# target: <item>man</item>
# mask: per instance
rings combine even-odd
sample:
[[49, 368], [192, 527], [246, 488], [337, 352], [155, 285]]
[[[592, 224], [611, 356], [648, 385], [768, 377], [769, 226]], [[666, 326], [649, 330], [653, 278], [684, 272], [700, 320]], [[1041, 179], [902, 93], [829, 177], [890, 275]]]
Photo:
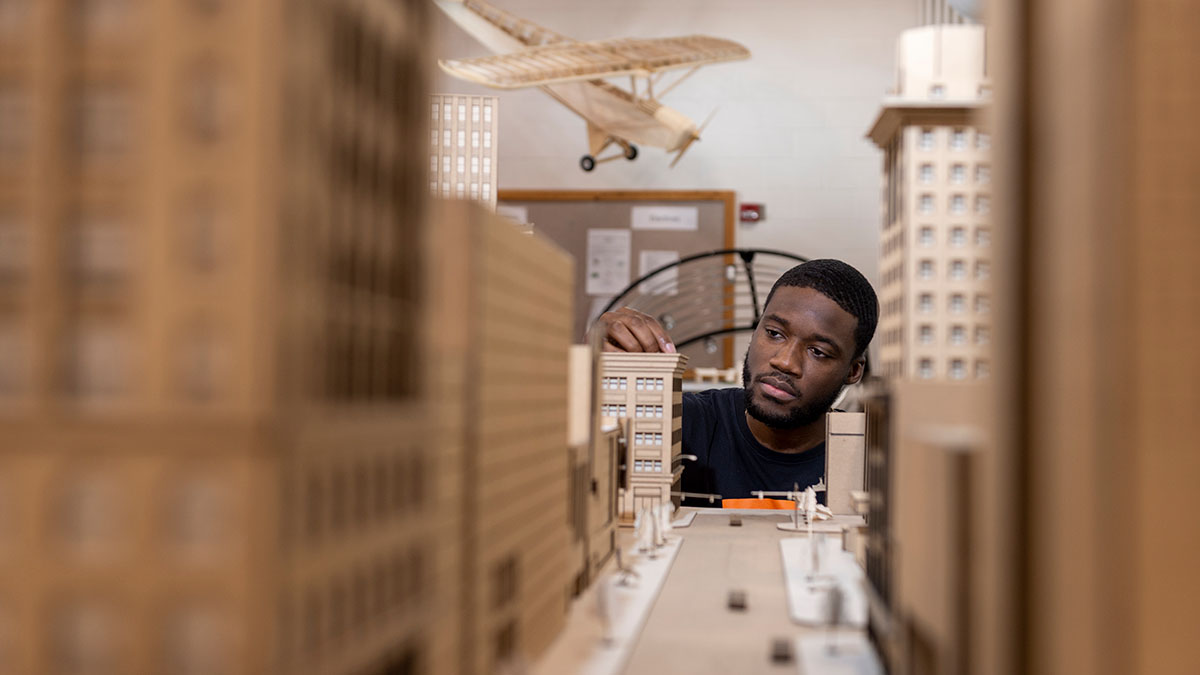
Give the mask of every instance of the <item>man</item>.
[[[781, 276], [769, 293], [762, 317], [754, 331], [744, 361], [742, 389], [716, 389], [683, 395], [682, 452], [699, 457], [683, 471], [683, 491], [718, 494], [727, 500], [748, 499], [755, 490], [775, 491], [815, 485], [825, 472], [825, 416], [845, 386], [859, 382], [865, 371], [865, 353], [878, 321], [878, 298], [867, 280], [855, 268], [838, 260], [820, 259], [798, 265]], [[597, 325], [604, 331], [606, 351], [647, 352], [675, 352], [670, 337], [654, 318], [627, 307], [602, 315]]]

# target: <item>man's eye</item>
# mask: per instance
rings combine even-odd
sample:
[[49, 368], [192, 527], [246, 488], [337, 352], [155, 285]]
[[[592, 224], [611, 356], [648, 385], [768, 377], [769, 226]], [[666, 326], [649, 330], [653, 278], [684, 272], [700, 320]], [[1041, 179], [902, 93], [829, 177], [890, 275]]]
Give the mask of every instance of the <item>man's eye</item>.
[[768, 337], [775, 338], [781, 337], [782, 335], [780, 332], [769, 328], [765, 328], [764, 332]]
[[815, 348], [810, 348], [810, 352], [815, 356], [819, 358], [828, 358], [828, 354], [824, 353], [821, 349]]

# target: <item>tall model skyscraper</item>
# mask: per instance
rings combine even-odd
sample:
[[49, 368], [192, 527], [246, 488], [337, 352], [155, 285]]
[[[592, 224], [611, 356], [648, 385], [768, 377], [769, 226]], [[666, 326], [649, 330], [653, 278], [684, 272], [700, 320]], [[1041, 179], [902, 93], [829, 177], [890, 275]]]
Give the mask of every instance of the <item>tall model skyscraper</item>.
[[429, 156], [430, 188], [431, 194], [445, 198], [471, 199], [485, 204], [494, 211], [496, 205], [499, 101], [498, 97], [448, 94], [434, 94], [431, 98]]
[[990, 98], [991, 86], [986, 70], [984, 27], [972, 25], [935, 25], [904, 31], [898, 42], [897, 84], [867, 135], [884, 151], [883, 225], [881, 234], [880, 293], [881, 314], [876, 342], [876, 360], [884, 376], [910, 379], [965, 380], [989, 376], [991, 200], [990, 136], [980, 114]]
[[40, 0], [6, 4], [0, 20], [0, 391], [4, 442], [0, 447], [0, 671], [18, 673], [319, 673], [432, 672], [438, 669], [431, 607], [437, 606], [429, 480], [433, 459], [423, 439], [419, 367], [417, 238], [427, 196], [424, 156], [411, 150], [427, 134], [428, 4], [422, 0], [321, 0], [85, 2]]

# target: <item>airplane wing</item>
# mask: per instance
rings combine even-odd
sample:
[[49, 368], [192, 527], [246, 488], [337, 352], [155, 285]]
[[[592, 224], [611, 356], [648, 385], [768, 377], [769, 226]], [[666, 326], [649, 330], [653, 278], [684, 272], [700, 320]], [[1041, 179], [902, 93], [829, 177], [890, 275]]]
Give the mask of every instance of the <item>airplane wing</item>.
[[506, 54], [471, 59], [438, 61], [441, 68], [452, 76], [499, 89], [512, 89], [564, 82], [628, 75], [646, 76], [661, 71], [750, 58], [750, 51], [737, 42], [706, 36], [686, 36], [671, 38], [647, 39], [627, 38], [593, 42], [567, 42], [534, 47]]

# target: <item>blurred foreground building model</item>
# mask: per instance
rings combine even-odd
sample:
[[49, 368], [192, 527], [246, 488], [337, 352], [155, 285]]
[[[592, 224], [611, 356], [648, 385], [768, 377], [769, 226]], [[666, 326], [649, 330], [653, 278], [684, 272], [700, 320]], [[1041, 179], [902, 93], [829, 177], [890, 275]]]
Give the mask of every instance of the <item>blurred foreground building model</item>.
[[883, 376], [911, 379], [971, 380], [990, 376], [991, 302], [991, 135], [982, 125], [979, 114], [991, 98], [991, 83], [986, 69], [984, 27], [971, 25], [938, 25], [907, 30], [898, 38], [897, 90], [888, 98], [868, 135], [884, 152], [883, 229], [881, 235], [880, 317], [875, 348]]
[[420, 392], [417, 239], [426, 201], [424, 158], [408, 151], [426, 120], [427, 2], [349, 2], [23, 3], [0, 40], [6, 148], [0, 226], [5, 271], [0, 288], [0, 388], [6, 419], [0, 464], [0, 671], [8, 673], [337, 673], [414, 672], [437, 666], [430, 616], [441, 603], [432, 584], [432, 465]]

